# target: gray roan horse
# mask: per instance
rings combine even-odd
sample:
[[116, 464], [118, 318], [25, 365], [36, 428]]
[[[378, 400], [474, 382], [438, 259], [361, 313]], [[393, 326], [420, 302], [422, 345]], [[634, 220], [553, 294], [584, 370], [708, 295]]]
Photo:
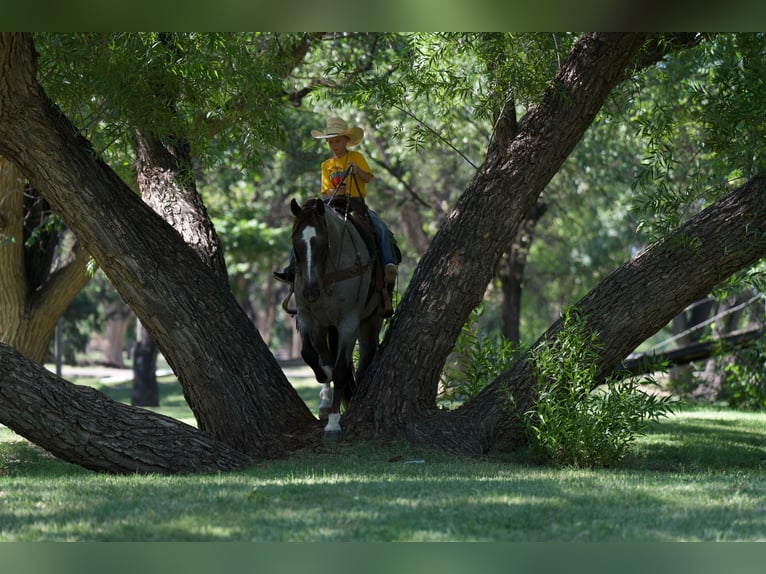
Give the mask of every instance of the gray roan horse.
[[[382, 320], [378, 312], [379, 294], [374, 287], [375, 261], [360, 233], [347, 217], [326, 206], [321, 199], [308, 200], [301, 208], [294, 198], [291, 202], [291, 210], [295, 217], [292, 234], [296, 268], [295, 293], [297, 308], [297, 326], [302, 340], [302, 358], [312, 369], [318, 382], [323, 385], [320, 395], [319, 419], [328, 421], [324, 430], [325, 438], [337, 438], [340, 434], [340, 403], [347, 405], [354, 391], [356, 383], [353, 367], [353, 352], [356, 341], [359, 340], [359, 361], [356, 377], [360, 377], [376, 353]], [[334, 388], [329, 387], [332, 380]]]

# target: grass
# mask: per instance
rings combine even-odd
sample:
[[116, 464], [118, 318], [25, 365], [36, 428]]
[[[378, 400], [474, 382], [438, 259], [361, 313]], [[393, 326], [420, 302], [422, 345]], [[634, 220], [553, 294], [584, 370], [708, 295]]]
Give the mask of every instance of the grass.
[[[58, 460], [0, 426], [0, 541], [545, 541], [649, 542], [654, 541], [760, 541], [766, 538], [766, 414], [737, 412], [710, 407], [683, 410], [641, 437], [620, 468], [591, 470], [542, 468], [527, 464], [521, 455], [464, 460], [402, 444], [345, 443], [325, 452], [265, 463], [243, 472], [192, 476], [113, 476], [96, 474]], [[162, 411], [183, 418], [190, 418], [175, 381], [162, 379]], [[319, 387], [296, 375], [296, 388], [313, 402]], [[114, 384], [104, 390], [123, 400], [129, 393], [129, 386]]]

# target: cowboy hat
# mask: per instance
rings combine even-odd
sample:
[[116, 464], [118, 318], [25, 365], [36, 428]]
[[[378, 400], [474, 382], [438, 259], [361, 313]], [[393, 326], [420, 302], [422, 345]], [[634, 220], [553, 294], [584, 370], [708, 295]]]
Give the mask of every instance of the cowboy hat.
[[349, 127], [345, 121], [337, 117], [330, 117], [327, 121], [324, 131], [316, 130], [311, 131], [312, 137], [320, 139], [327, 139], [339, 136], [347, 136], [349, 139], [348, 146], [353, 146], [360, 143], [364, 134], [363, 130], [358, 127]]

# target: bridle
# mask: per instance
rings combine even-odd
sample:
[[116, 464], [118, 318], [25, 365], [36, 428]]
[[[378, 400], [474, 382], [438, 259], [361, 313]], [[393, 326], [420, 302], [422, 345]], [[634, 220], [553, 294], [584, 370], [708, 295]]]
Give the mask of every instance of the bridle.
[[[330, 295], [332, 291], [331, 286], [336, 283], [362, 275], [371, 267], [372, 259], [363, 264], [361, 260], [360, 250], [348, 228], [349, 222], [349, 202], [346, 202], [345, 214], [334, 212], [343, 218], [343, 228], [341, 232], [341, 244], [338, 249], [338, 260], [335, 265], [336, 269], [333, 271], [326, 272], [319, 278], [320, 282], [323, 287], [326, 294]], [[351, 266], [339, 269], [337, 269], [342, 252], [343, 242], [346, 235], [352, 240], [356, 254], [355, 261]], [[301, 220], [312, 211], [318, 211], [317, 202], [322, 201], [317, 199], [310, 204], [303, 206], [301, 215], [297, 219], [293, 229], [293, 241], [294, 243], [297, 230], [301, 227]], [[325, 230], [328, 236], [328, 252], [329, 250], [329, 231]], [[334, 209], [326, 205], [324, 209]], [[320, 215], [319, 218], [324, 218], [326, 215]]]

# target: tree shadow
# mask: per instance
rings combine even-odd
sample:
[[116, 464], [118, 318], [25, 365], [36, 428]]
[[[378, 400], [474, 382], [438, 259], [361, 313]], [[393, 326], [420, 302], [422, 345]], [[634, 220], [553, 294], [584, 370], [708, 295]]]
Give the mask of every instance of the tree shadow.
[[675, 471], [742, 469], [763, 470], [766, 466], [766, 425], [734, 417], [711, 418], [706, 416], [699, 418], [687, 415], [682, 419], [676, 420], [672, 419], [651, 425], [644, 437], [635, 444], [632, 454], [626, 458], [624, 466], [628, 468]]

